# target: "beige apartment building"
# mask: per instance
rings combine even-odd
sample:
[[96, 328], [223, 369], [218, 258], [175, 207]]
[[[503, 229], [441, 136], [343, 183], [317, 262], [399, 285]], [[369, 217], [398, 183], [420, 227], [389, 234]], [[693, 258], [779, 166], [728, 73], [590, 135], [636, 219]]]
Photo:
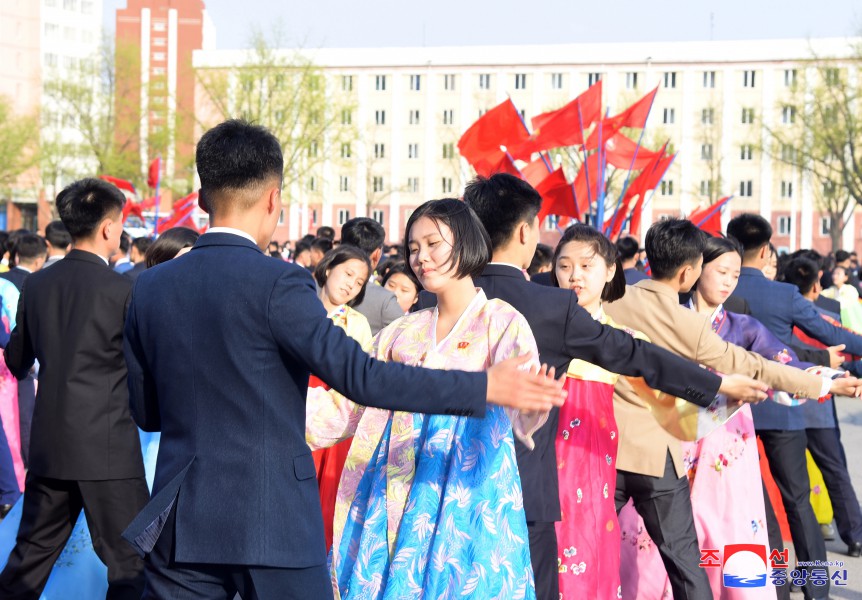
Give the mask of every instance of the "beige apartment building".
[[[485, 111], [510, 96], [527, 121], [539, 113], [560, 107], [601, 78], [610, 115], [659, 86], [644, 136], [644, 146], [655, 150], [667, 139], [679, 156], [644, 209], [644, 224], [662, 216], [686, 214], [708, 203], [710, 197], [735, 196], [723, 218], [739, 212], [757, 212], [772, 220], [776, 245], [791, 250], [802, 247], [829, 248], [828, 221], [817, 209], [809, 180], [758, 149], [768, 142], [760, 125], [793, 127], [795, 116], [782, 109], [782, 102], [812, 75], [811, 56], [848, 57], [853, 39], [791, 40], [555, 45], [543, 46], [323, 49], [303, 52], [324, 74], [327, 93], [344, 101], [356, 135], [347, 148], [333, 146], [304, 179], [289, 186], [284, 198], [290, 198], [277, 234], [278, 240], [296, 239], [322, 225], [338, 226], [354, 216], [371, 216], [386, 226], [390, 241], [400, 240], [407, 217], [416, 206], [429, 199], [458, 195], [472, 176], [471, 168], [456, 154], [458, 137]], [[230, 69], [253, 61], [250, 51], [205, 50], [194, 53], [194, 65], [199, 73]], [[844, 231], [843, 247], [862, 249], [862, 220], [853, 220]], [[196, 92], [197, 122], [206, 124], [209, 104], [200, 86]], [[241, 85], [232, 85], [227, 93], [235, 98], [244, 92]], [[548, 242], [557, 234], [552, 226], [544, 223]], [[856, 72], [845, 67], [848, 81], [855, 86]]]

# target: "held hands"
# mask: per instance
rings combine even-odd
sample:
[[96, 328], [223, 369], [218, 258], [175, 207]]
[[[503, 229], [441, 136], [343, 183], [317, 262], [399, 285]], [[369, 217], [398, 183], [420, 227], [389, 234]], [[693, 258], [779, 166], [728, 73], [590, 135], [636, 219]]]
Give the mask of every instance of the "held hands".
[[742, 403], [756, 403], [765, 399], [768, 386], [747, 376], [739, 374], [723, 375], [719, 392], [732, 399]]
[[833, 379], [830, 387], [830, 391], [833, 395], [837, 395], [853, 397], [862, 397], [862, 380], [850, 376], [850, 373], [845, 373], [844, 376]]
[[830, 362], [829, 366], [833, 369], [839, 368], [844, 361], [844, 357], [840, 353], [847, 347], [843, 344], [840, 345], [829, 347], [827, 349], [829, 356]]
[[562, 406], [566, 397], [563, 387], [564, 382], [562, 378], [558, 381], [554, 379], [554, 368], [548, 369], [547, 364], [526, 371], [522, 368], [533, 359], [529, 354], [503, 361], [492, 366], [487, 372], [487, 401], [493, 404], [526, 412], [546, 412], [555, 406]]

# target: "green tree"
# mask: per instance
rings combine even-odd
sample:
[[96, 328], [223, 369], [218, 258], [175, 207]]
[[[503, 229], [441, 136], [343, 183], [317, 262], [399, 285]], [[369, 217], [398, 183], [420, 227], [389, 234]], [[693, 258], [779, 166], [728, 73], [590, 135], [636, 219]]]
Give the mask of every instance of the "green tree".
[[33, 116], [22, 116], [14, 114], [11, 101], [4, 96], [0, 96], [0, 193], [8, 193], [19, 176], [36, 163], [36, 154], [39, 132], [37, 119]]

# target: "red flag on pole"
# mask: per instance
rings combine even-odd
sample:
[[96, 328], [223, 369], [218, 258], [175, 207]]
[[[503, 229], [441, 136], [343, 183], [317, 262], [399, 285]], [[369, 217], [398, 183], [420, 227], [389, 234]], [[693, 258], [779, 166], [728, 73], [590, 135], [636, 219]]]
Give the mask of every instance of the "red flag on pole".
[[473, 165], [478, 175], [485, 177], [489, 177], [494, 174], [499, 173], [507, 173], [520, 178], [522, 177], [520, 170], [516, 167], [509, 153], [505, 151], [496, 163], [492, 163], [489, 159], [484, 158], [479, 160]]
[[513, 158], [528, 161], [532, 153], [559, 147], [584, 144], [584, 132], [595, 121], [601, 117], [602, 82], [600, 80], [583, 93], [560, 109], [540, 114], [532, 119], [534, 133], [522, 143], [509, 149]]
[[99, 175], [99, 178], [105, 181], [109, 182], [113, 184], [120, 189], [128, 192], [134, 195], [136, 194], [135, 187], [130, 181], [106, 175]]
[[[644, 127], [658, 89], [658, 86], [642, 98], [617, 115], [602, 120], [602, 135], [603, 139], [611, 139], [613, 135], [623, 128], [635, 128], [639, 129]], [[586, 143], [587, 149], [592, 150], [597, 148], [599, 143], [598, 134], [598, 128], [592, 132]]]
[[520, 115], [511, 100], [507, 99], [481, 116], [460, 138], [457, 145], [460, 152], [467, 162], [474, 166], [478, 163], [492, 165], [497, 165], [506, 153], [499, 146], [515, 146], [527, 139], [528, 133]]
[[692, 213], [687, 218], [702, 230], [707, 233], [714, 236], [718, 236], [722, 234], [721, 216], [723, 207], [730, 199], [730, 195], [719, 200], [715, 203]]
[[609, 138], [605, 144], [607, 163], [617, 168], [637, 170], [645, 168], [659, 153], [658, 151], [652, 151], [640, 146], [632, 140], [619, 132]]
[[521, 171], [522, 177], [535, 188], [540, 184], [543, 179], [549, 175], [552, 171], [550, 163], [540, 158], [526, 165]]
[[541, 195], [543, 200], [541, 209], [539, 213], [539, 223], [543, 222], [546, 217], [551, 214], [579, 218], [580, 216], [571, 183], [568, 182], [562, 169], [560, 168], [546, 176], [534, 189]]
[[[633, 195], [637, 194], [639, 197], [632, 211], [629, 231], [633, 234], [639, 230], [642, 210], [643, 205], [647, 192], [656, 188], [673, 162], [676, 155], [671, 155], [656, 160], [639, 175], [636, 189]], [[664, 153], [664, 147], [661, 152]]]
[[601, 169], [599, 161], [599, 152], [588, 155], [586, 162], [582, 163], [574, 181], [574, 190], [577, 198], [578, 210], [581, 214], [588, 212], [590, 208], [590, 204], [598, 199], [599, 182], [601, 175]]
[[147, 184], [150, 188], [155, 188], [159, 186], [160, 180], [160, 157], [156, 157], [150, 164], [148, 169], [148, 173]]
[[174, 202], [173, 206], [172, 213], [168, 218], [158, 221], [156, 233], [163, 231], [172, 227], [185, 226], [198, 230], [191, 217], [197, 204], [198, 192], [196, 191]]

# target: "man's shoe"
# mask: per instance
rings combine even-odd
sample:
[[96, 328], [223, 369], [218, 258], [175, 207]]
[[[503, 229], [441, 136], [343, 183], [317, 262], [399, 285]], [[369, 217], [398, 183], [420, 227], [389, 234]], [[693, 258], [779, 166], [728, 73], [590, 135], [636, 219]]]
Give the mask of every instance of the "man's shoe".
[[847, 554], [851, 557], [858, 557], [862, 556], [862, 542], [854, 542], [849, 544]]
[[826, 524], [821, 524], [820, 527], [823, 539], [826, 541], [831, 541], [835, 539], [835, 530], [831, 522]]
[[10, 512], [14, 505], [10, 504], [2, 504], [4, 505], [0, 505], [0, 519], [5, 518], [6, 515]]

